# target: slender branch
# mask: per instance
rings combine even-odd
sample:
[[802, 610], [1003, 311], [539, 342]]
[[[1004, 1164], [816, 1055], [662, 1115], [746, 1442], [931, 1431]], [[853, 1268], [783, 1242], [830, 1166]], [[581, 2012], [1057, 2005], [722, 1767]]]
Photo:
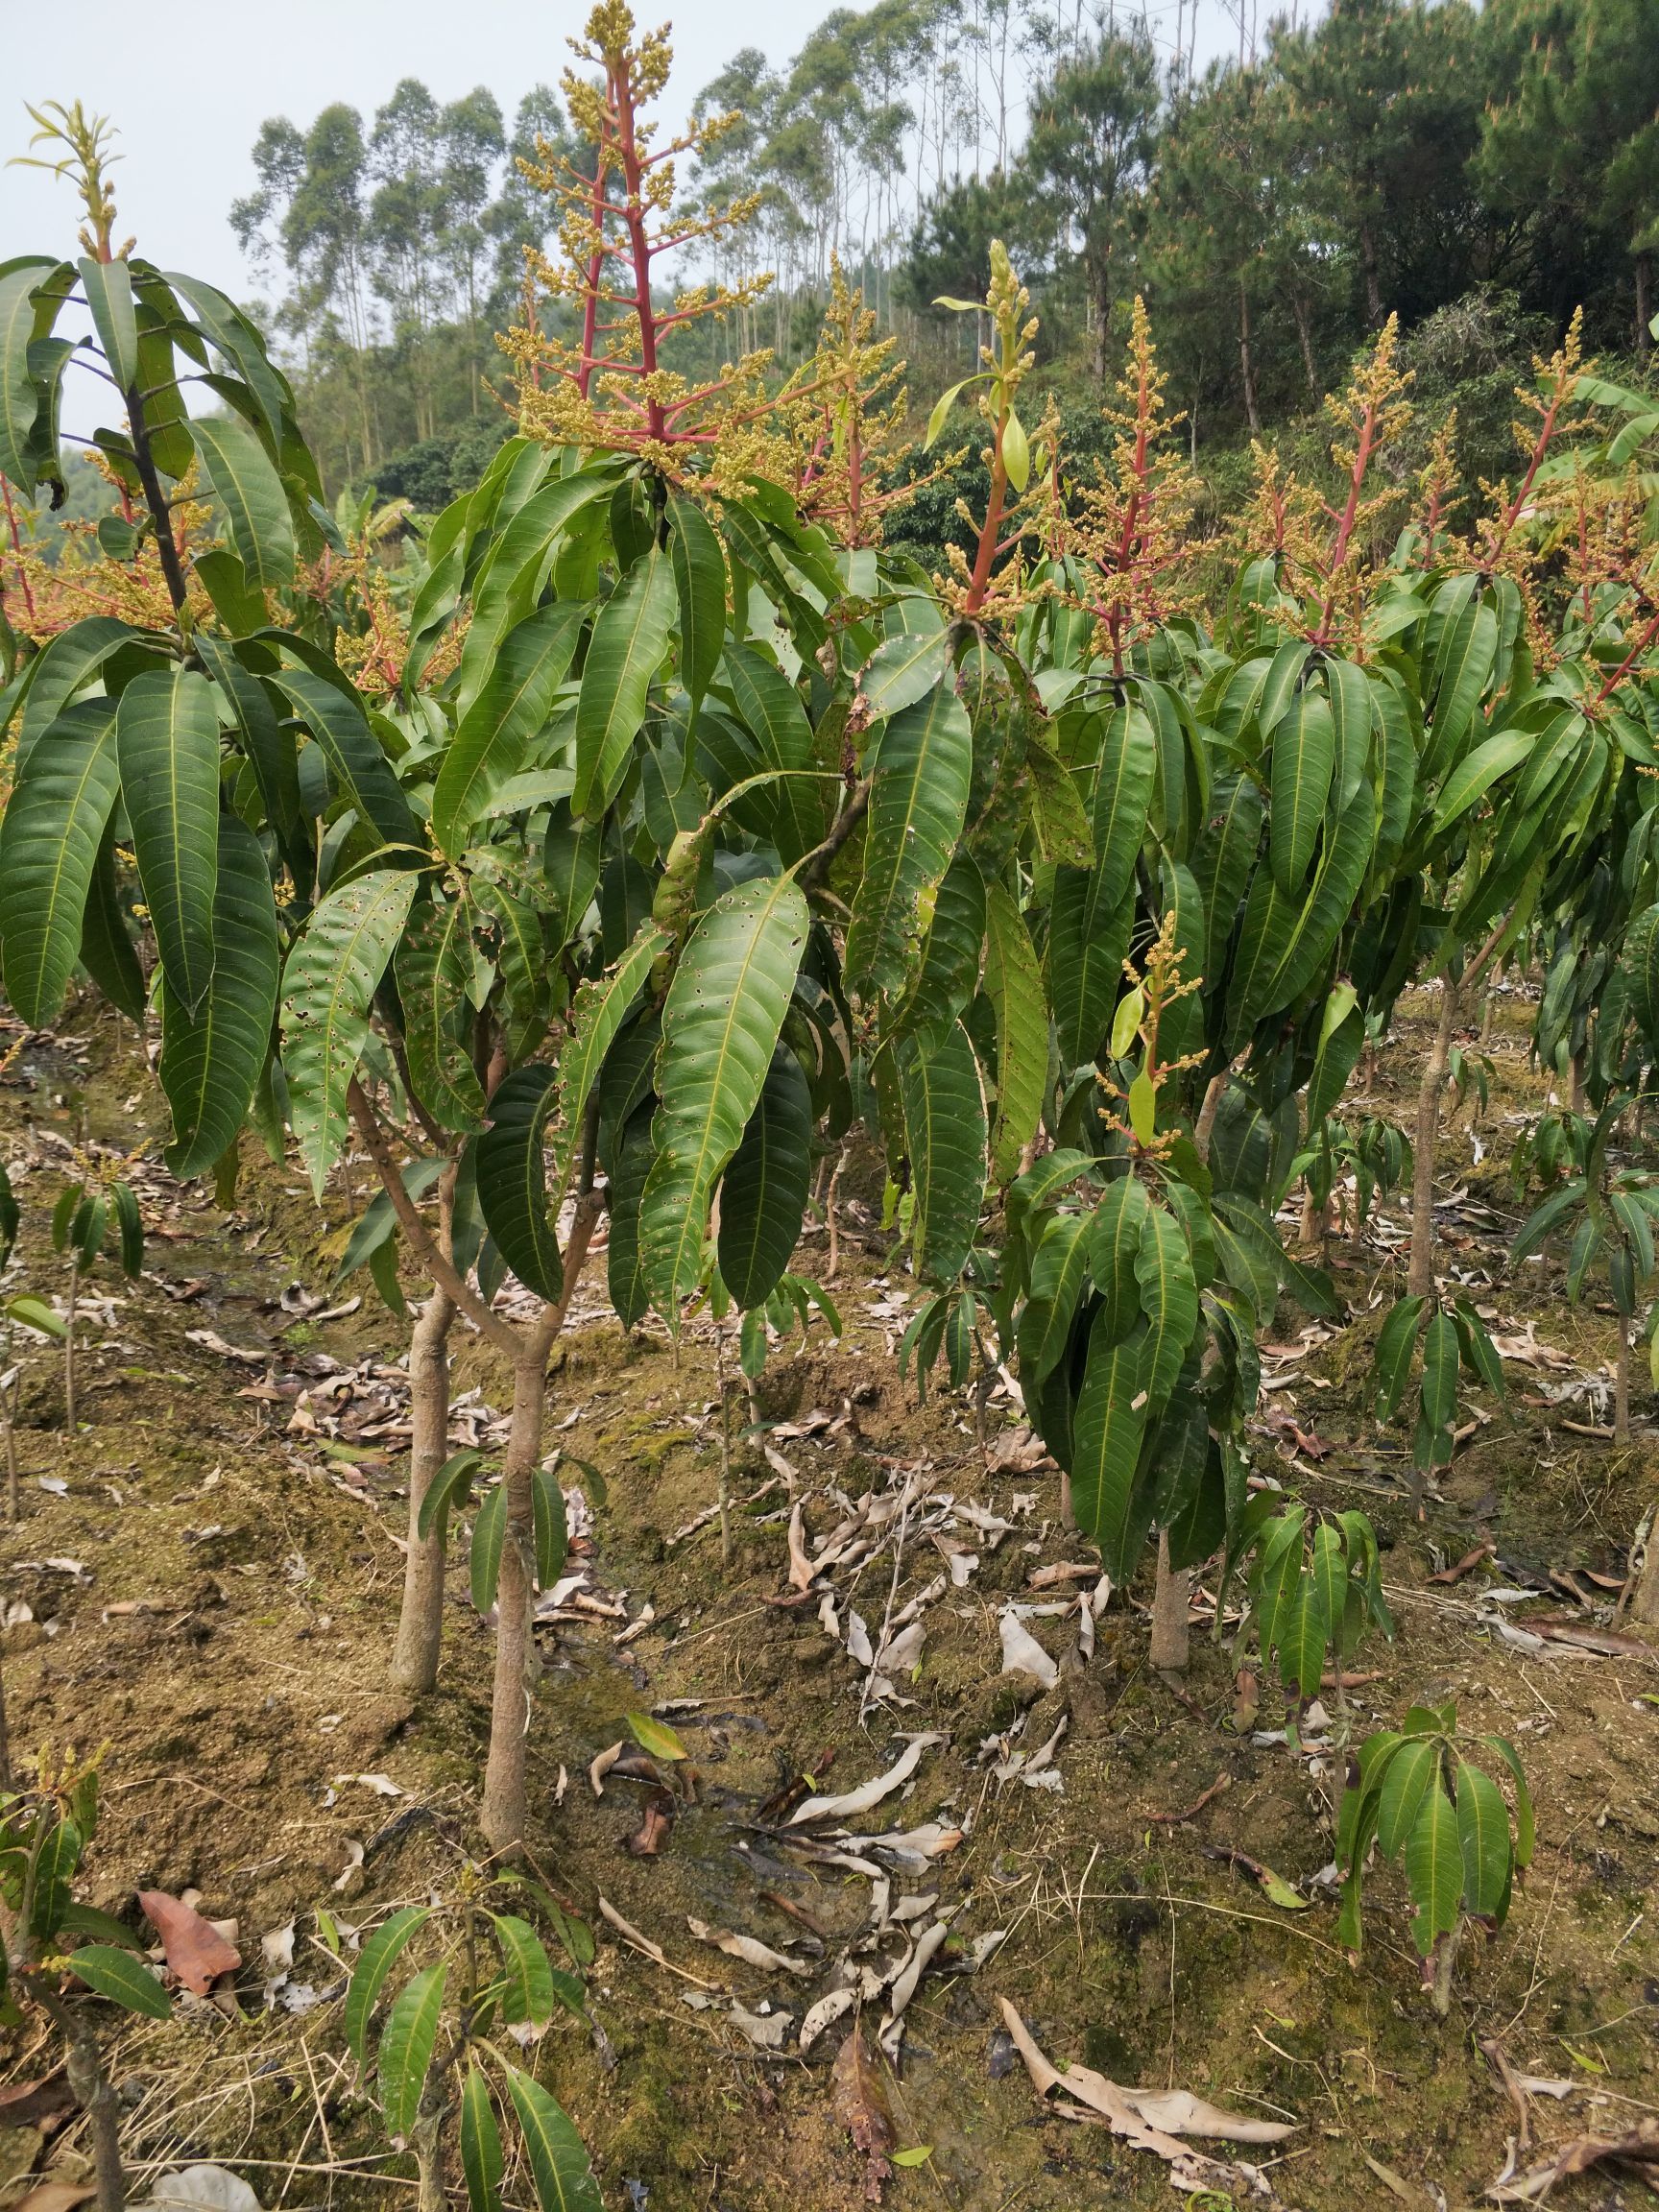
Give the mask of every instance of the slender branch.
[[813, 889], [822, 882], [834, 859], [867, 812], [871, 794], [870, 779], [866, 778], [859, 785], [823, 841], [806, 855], [797, 868], [797, 878], [805, 889]]
[[443, 1252], [408, 1192], [383, 1125], [359, 1080], [353, 1076], [348, 1094], [350, 1113], [377, 1171], [388, 1200], [410, 1244], [429, 1275], [493, 1347], [515, 1360], [520, 1356], [519, 1338], [511, 1325], [498, 1317]]
[[176, 614], [182, 616], [186, 609], [187, 589], [177, 544], [173, 535], [169, 512], [151, 449], [140, 390], [135, 386], [126, 394], [134, 462], [154, 525], [159, 558], [166, 585]]

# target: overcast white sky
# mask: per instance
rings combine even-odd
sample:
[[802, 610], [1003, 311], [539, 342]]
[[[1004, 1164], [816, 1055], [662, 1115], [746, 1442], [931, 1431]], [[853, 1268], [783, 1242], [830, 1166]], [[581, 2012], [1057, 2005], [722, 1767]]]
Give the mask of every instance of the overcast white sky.
[[[26, 151], [32, 128], [22, 103], [80, 98], [119, 125], [124, 161], [116, 173], [123, 235], [135, 231], [145, 257], [212, 280], [237, 298], [256, 290], [228, 224], [228, 205], [253, 184], [249, 152], [264, 118], [284, 113], [302, 128], [330, 101], [345, 100], [371, 116], [403, 76], [420, 77], [442, 102], [486, 84], [509, 117], [521, 95], [538, 80], [555, 84], [569, 57], [565, 41], [584, 22], [587, 0], [0, 0], [0, 161]], [[757, 0], [688, 0], [675, 14], [676, 90], [686, 103], [739, 47], [756, 44], [782, 62], [828, 10], [828, 0], [798, 0], [786, 8]], [[75, 204], [70, 189], [36, 172], [0, 166], [0, 260], [22, 251], [72, 251]], [[641, 21], [661, 21], [659, 8], [639, 6]]]

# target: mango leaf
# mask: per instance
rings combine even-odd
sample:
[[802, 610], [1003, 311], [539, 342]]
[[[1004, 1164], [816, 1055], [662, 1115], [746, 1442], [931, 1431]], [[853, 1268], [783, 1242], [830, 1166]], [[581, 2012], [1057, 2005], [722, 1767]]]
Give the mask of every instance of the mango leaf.
[[72, 1953], [67, 1960], [68, 1970], [89, 1989], [120, 2005], [129, 2011], [160, 2020], [171, 2017], [171, 2000], [152, 1969], [127, 1950], [105, 1944], [89, 1944]]
[[1019, 1318], [1018, 1334], [1021, 1377], [1027, 1386], [1041, 1382], [1053, 1368], [1067, 1347], [1076, 1310], [1088, 1280], [1088, 1224], [1076, 1214], [1056, 1214], [1044, 1228], [1030, 1263], [1028, 1291]]
[[507, 1493], [504, 1485], [498, 1484], [483, 1499], [474, 1523], [469, 1561], [470, 1596], [475, 1608], [481, 1615], [489, 1612], [495, 1600], [506, 1533]]
[[931, 925], [915, 982], [896, 1020], [895, 1034], [913, 1032], [926, 1041], [938, 1042], [968, 1007], [977, 987], [986, 926], [986, 888], [983, 875], [972, 855], [961, 852], [952, 860], [939, 887]]
[[1198, 1297], [1187, 1238], [1176, 1218], [1156, 1203], [1148, 1203], [1143, 1218], [1134, 1264], [1142, 1310], [1148, 1324], [1142, 1381], [1149, 1413], [1155, 1414], [1170, 1396], [1199, 1320]]
[[712, 1193], [757, 1108], [791, 996], [810, 924], [805, 900], [791, 878], [754, 879], [725, 894], [702, 919], [679, 959], [663, 1008], [657, 1085], [662, 1102], [655, 1129], [656, 1152], [640, 1201], [640, 1247], [644, 1274], [658, 1309], [677, 1327], [679, 1303], [701, 1280], [704, 1238]]
[[1497, 1734], [1488, 1734], [1481, 1739], [1503, 1761], [1511, 1775], [1516, 1796], [1516, 1830], [1514, 1855], [1516, 1864], [1525, 1869], [1530, 1863], [1535, 1843], [1535, 1817], [1529, 1790], [1518, 1752], [1508, 1740]]
[[[331, 786], [342, 801], [355, 808], [386, 844], [407, 845], [419, 842], [419, 830], [407, 801], [354, 692], [349, 696], [337, 685], [310, 668], [284, 669], [267, 680], [289, 699], [326, 760]], [[291, 650], [299, 650], [298, 640], [284, 638]]]
[[551, 1590], [563, 1575], [568, 1553], [568, 1530], [566, 1507], [563, 1488], [556, 1475], [541, 1467], [533, 1468], [531, 1482], [536, 1585], [541, 1591]]
[[264, 852], [252, 830], [236, 814], [225, 813], [218, 818], [219, 862], [213, 909], [214, 963], [206, 997], [194, 1014], [173, 1000], [171, 982], [162, 975], [163, 1014], [159, 1074], [173, 1120], [174, 1140], [165, 1156], [170, 1172], [181, 1179], [204, 1172], [225, 1154], [241, 1129], [272, 1046], [280, 970], [277, 918]]
[[42, 397], [29, 363], [29, 349], [37, 337], [40, 314], [36, 294], [51, 299], [44, 281], [64, 267], [49, 258], [32, 257], [8, 264], [0, 273], [0, 470], [28, 496], [33, 496], [37, 479], [38, 455], [35, 432]]
[[469, 2212], [499, 2212], [505, 2167], [503, 2149], [486, 2078], [475, 2060], [469, 2059], [462, 2093], [459, 2132], [462, 2165], [468, 2192]]
[[489, 1104], [489, 1125], [474, 1144], [477, 1194], [486, 1224], [506, 1263], [524, 1286], [552, 1305], [563, 1298], [563, 1262], [554, 1225], [549, 1216], [543, 1141], [556, 1094], [556, 1072], [545, 1065], [534, 1064], [512, 1070], [498, 1085]]
[[555, 1190], [563, 1196], [581, 1138], [589, 1093], [613, 1041], [660, 956], [668, 949], [669, 940], [654, 921], [642, 925], [614, 967], [596, 981], [587, 978], [578, 988], [571, 1012], [572, 1031], [562, 1048], [558, 1065], [558, 1117], [553, 1181]]
[[917, 634], [902, 634], [882, 639], [858, 679], [858, 690], [866, 703], [870, 720], [887, 719], [929, 694], [946, 677], [950, 656], [950, 633], [942, 629]]
[[678, 604], [672, 564], [655, 545], [643, 560], [637, 562], [597, 616], [586, 657], [576, 713], [576, 781], [571, 808], [577, 816], [599, 820], [620, 787], [632, 745], [643, 722], [650, 685], [666, 653]]
[[394, 2138], [407, 2138], [413, 2129], [436, 2045], [447, 1976], [447, 1965], [439, 1962], [417, 1973], [394, 2001], [381, 2034], [377, 2061], [380, 2095], [388, 2130]]
[[671, 1764], [686, 1760], [687, 1754], [685, 1743], [669, 1725], [645, 1713], [632, 1711], [627, 1717], [630, 1730], [642, 1749], [653, 1759]]
[[1455, 1777], [1457, 1827], [1462, 1863], [1462, 1902], [1470, 1913], [1500, 1919], [1504, 1916], [1511, 1887], [1511, 1846], [1508, 1809], [1498, 1787], [1484, 1771], [1466, 1760], [1458, 1759]]
[[403, 1019], [403, 1037], [413, 1087], [428, 1114], [445, 1128], [474, 1133], [485, 1125], [485, 1098], [466, 1035], [474, 961], [469, 908], [465, 897], [451, 897], [441, 904], [431, 900], [415, 908], [395, 953], [395, 971]]
[[84, 254], [76, 264], [97, 339], [115, 382], [125, 399], [138, 380], [138, 332], [131, 267], [123, 257], [104, 262]]
[[1152, 725], [1142, 708], [1127, 707], [1116, 709], [1106, 718], [1096, 770], [1093, 817], [1097, 884], [1094, 902], [1105, 913], [1114, 913], [1133, 883], [1136, 861], [1144, 838], [1157, 768], [1157, 743]]
[[1485, 740], [1463, 758], [1449, 775], [1434, 803], [1434, 829], [1441, 834], [1483, 797], [1496, 781], [1530, 754], [1536, 739], [1531, 732], [1508, 731]]
[[250, 580], [264, 589], [277, 588], [294, 582], [296, 546], [286, 489], [258, 436], [232, 416], [192, 419], [188, 425], [211, 490], [228, 517], [234, 545]]
[[786, 1270], [801, 1234], [810, 1186], [813, 1116], [809, 1088], [795, 1052], [782, 1046], [774, 1053], [759, 1100], [721, 1183], [718, 1255], [721, 1277], [738, 1307], [747, 1310], [764, 1304]]
[[1135, 1490], [1140, 1449], [1144, 1427], [1142, 1382], [1143, 1335], [1138, 1332], [1113, 1341], [1107, 1314], [1102, 1310], [1092, 1326], [1082, 1384], [1074, 1407], [1071, 1476], [1071, 1508], [1079, 1531], [1095, 1544], [1108, 1574], [1118, 1582], [1126, 1580], [1135, 1564], [1136, 1541]]
[[32, 1028], [48, 1027], [59, 1012], [81, 948], [84, 909], [119, 783], [111, 702], [94, 699], [67, 708], [51, 727], [46, 741], [33, 750], [0, 818], [0, 949], [7, 995], [20, 1019]]
[[918, 1275], [945, 1284], [954, 1280], [966, 1262], [977, 1230], [985, 1186], [986, 1115], [976, 1057], [964, 1028], [956, 1022], [939, 1045], [926, 1047], [915, 1039], [901, 1039], [894, 1047], [913, 1196], [912, 1260]]
[[668, 503], [671, 558], [678, 599], [681, 638], [681, 679], [694, 709], [700, 705], [721, 658], [727, 623], [727, 581], [724, 557], [718, 539], [696, 500], [671, 493]]
[[539, 609], [509, 632], [498, 648], [486, 683], [460, 721], [443, 756], [431, 801], [431, 829], [442, 850], [453, 858], [465, 851], [473, 826], [487, 815], [493, 801], [523, 764], [529, 741], [546, 723], [556, 692], [574, 657], [586, 610], [581, 604], [565, 602]]
[[601, 2196], [585, 2148], [572, 2123], [551, 2096], [526, 2074], [509, 2066], [507, 2079], [541, 2212], [604, 2212]]
[[1427, 1960], [1440, 1936], [1451, 1934], [1457, 1926], [1463, 1880], [1457, 1815], [1437, 1774], [1425, 1792], [1406, 1843], [1405, 1858], [1407, 1886], [1416, 1910], [1412, 1922], [1412, 1936], [1420, 1955]]
[[1330, 795], [1334, 766], [1334, 732], [1329, 703], [1315, 691], [1301, 692], [1274, 733], [1270, 776], [1269, 846], [1274, 880], [1285, 897], [1294, 897], [1303, 886]]
[[418, 879], [413, 873], [381, 868], [368, 872], [328, 894], [318, 905], [290, 953], [284, 974], [281, 1029], [292, 1124], [318, 1201], [346, 1132], [349, 1089], [368, 1040], [370, 1007], [409, 912]]
[[845, 973], [849, 987], [868, 995], [880, 990], [895, 998], [903, 992], [932, 918], [938, 889], [959, 843], [965, 823], [973, 758], [973, 733], [966, 709], [949, 682], [891, 717], [876, 738], [863, 867], [847, 939]]
[[986, 890], [987, 937], [984, 988], [995, 1012], [998, 1034], [998, 1091], [996, 1121], [992, 1141], [992, 1170], [998, 1183], [1006, 1183], [1018, 1172], [1023, 1149], [1036, 1135], [1047, 1084], [1049, 1039], [1041, 971], [1026, 927], [1014, 898], [999, 880]]
[[1122, 979], [1122, 963], [1128, 950], [1135, 914], [1133, 895], [1125, 890], [1113, 904], [1106, 903], [1102, 872], [1061, 866], [1055, 869], [1046, 957], [1046, 978], [1063, 1067], [1069, 1070], [1094, 1061], [1100, 1050]]
[[410, 1906], [398, 1910], [389, 1916], [365, 1942], [347, 1992], [344, 2022], [348, 2041], [361, 2066], [366, 2060], [368, 2024], [392, 1967], [416, 1934], [432, 1917], [429, 1908]]
[[206, 996], [214, 962], [214, 902], [217, 883], [220, 745], [214, 688], [204, 676], [180, 669], [136, 675], [121, 693], [116, 715], [116, 751], [137, 868], [167, 984], [176, 1003], [194, 1016]]
[[1381, 1424], [1391, 1420], [1399, 1407], [1408, 1377], [1426, 1300], [1420, 1296], [1398, 1301], [1389, 1313], [1379, 1335], [1375, 1357], [1377, 1387], [1373, 1415]]
[[502, 1957], [505, 1980], [501, 2017], [507, 2024], [543, 2026], [551, 2018], [555, 2002], [552, 1969], [543, 1946], [528, 1922], [510, 1914], [493, 1914], [493, 1927]]

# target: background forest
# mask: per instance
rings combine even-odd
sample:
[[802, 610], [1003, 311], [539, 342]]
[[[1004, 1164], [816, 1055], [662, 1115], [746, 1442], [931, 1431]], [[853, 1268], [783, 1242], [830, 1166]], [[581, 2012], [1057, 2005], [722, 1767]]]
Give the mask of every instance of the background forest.
[[[1143, 293], [1214, 515], [1237, 506], [1250, 436], [1310, 422], [1365, 335], [1399, 315], [1426, 438], [1455, 404], [1463, 479], [1499, 476], [1509, 464], [1513, 384], [1582, 304], [1590, 349], [1647, 360], [1659, 234], [1659, 16], [1652, 0], [1339, 1], [1317, 20], [1258, 22], [1254, 0], [1179, 0], [1172, 37], [1139, 14], [1016, 0], [881, 0], [830, 13], [781, 70], [745, 50], [698, 96], [696, 115], [738, 114], [697, 176], [709, 200], [755, 194], [756, 221], [722, 236], [723, 266], [679, 273], [737, 280], [775, 270], [772, 288], [722, 327], [695, 326], [705, 353], [769, 349], [781, 372], [811, 352], [836, 256], [901, 344], [920, 394], [970, 364], [976, 326], [935, 306], [937, 295], [984, 298], [992, 237], [1005, 237], [1042, 312], [1040, 376], [1060, 397], [1074, 451], [1100, 440], [1099, 395], [1120, 368], [1133, 295]], [[334, 104], [310, 120], [268, 119], [253, 151], [258, 188], [229, 210], [274, 336], [294, 365], [303, 422], [333, 493], [349, 483], [430, 512], [475, 478], [509, 426], [493, 333], [509, 321], [521, 291], [524, 245], [545, 243], [548, 204], [517, 165], [538, 142], [569, 150], [559, 96], [539, 86], [509, 120], [485, 86], [446, 106], [406, 79], [372, 117]], [[905, 527], [926, 550], [950, 533], [955, 483], [919, 499]], [[1225, 30], [1227, 58], [1194, 64]]]

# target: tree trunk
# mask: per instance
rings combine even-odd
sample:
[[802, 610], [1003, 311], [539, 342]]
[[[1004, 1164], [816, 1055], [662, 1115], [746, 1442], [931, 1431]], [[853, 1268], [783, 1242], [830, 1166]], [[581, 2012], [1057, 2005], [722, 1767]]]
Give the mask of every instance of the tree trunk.
[[10, 1757], [9, 1724], [5, 1697], [3, 1652], [0, 1652], [0, 1790], [9, 1790], [13, 1787]]
[[1570, 1110], [1581, 1118], [1586, 1115], [1587, 1102], [1585, 1083], [1585, 1055], [1581, 1052], [1573, 1055], [1570, 1061]]
[[1633, 1620], [1646, 1626], [1659, 1627], [1659, 1507], [1655, 1507], [1649, 1519], [1643, 1571], [1634, 1595], [1631, 1611]]
[[76, 1253], [71, 1260], [66, 1306], [63, 1358], [66, 1430], [69, 1440], [73, 1442], [77, 1431], [76, 1405], [75, 1325], [79, 1268], [79, 1257]]
[[1260, 436], [1262, 428], [1259, 406], [1255, 370], [1253, 358], [1248, 293], [1244, 279], [1240, 277], [1238, 287], [1238, 341], [1243, 396], [1249, 428], [1253, 435]]
[[533, 1476], [540, 1458], [545, 1400], [546, 1365], [554, 1331], [539, 1322], [517, 1363], [509, 1440], [502, 1479], [506, 1494], [506, 1523], [496, 1597], [497, 1626], [491, 1730], [481, 1817], [484, 1836], [496, 1853], [514, 1851], [523, 1840], [526, 1824], [525, 1754], [529, 1706], [534, 1551]]
[[1615, 1438], [1622, 1443], [1628, 1443], [1630, 1435], [1631, 1325], [1629, 1318], [1622, 1314], [1618, 1318], [1620, 1331], [1615, 1368], [1615, 1407], [1614, 1430]]
[[1433, 1043], [1422, 1073], [1417, 1112], [1413, 1169], [1412, 1228], [1407, 1288], [1410, 1295], [1429, 1297], [1433, 1294], [1433, 1183], [1441, 1102], [1457, 1012], [1459, 989], [1450, 977], [1444, 980], [1441, 1011]]
[[1375, 232], [1369, 223], [1361, 223], [1358, 232], [1365, 287], [1367, 323], [1372, 329], [1381, 329], [1384, 319], [1382, 307]]
[[119, 2113], [114, 2090], [102, 2067], [96, 2041], [89, 2030], [77, 2030], [70, 2040], [66, 2064], [67, 2080], [89, 2123], [92, 2137], [97, 2195], [97, 2212], [125, 2212], [125, 2181], [119, 2150]]
[[1208, 1166], [1214, 1129], [1222, 1096], [1227, 1086], [1230, 1069], [1224, 1068], [1209, 1080], [1194, 1126], [1193, 1137], [1194, 1147], [1201, 1162]]
[[449, 1382], [447, 1342], [457, 1308], [443, 1291], [435, 1287], [412, 1333], [410, 1359], [412, 1434], [408, 1527], [404, 1593], [391, 1666], [394, 1682], [421, 1695], [434, 1688], [438, 1674], [442, 1638], [446, 1550], [445, 1530], [437, 1527], [422, 1537], [418, 1527], [421, 1505], [448, 1455]]
[[1292, 301], [1300, 347], [1310, 397], [1315, 404], [1321, 397], [1311, 342], [1309, 301], [1298, 288], [1292, 294]]
[[1651, 351], [1653, 343], [1651, 288], [1652, 257], [1650, 252], [1645, 251], [1636, 254], [1634, 267], [1636, 304], [1636, 349], [1639, 360], [1646, 362]]
[[1186, 1672], [1190, 1657], [1190, 1608], [1192, 1570], [1174, 1571], [1170, 1568], [1167, 1534], [1160, 1531], [1156, 1584], [1152, 1613], [1149, 1662], [1159, 1671]]

